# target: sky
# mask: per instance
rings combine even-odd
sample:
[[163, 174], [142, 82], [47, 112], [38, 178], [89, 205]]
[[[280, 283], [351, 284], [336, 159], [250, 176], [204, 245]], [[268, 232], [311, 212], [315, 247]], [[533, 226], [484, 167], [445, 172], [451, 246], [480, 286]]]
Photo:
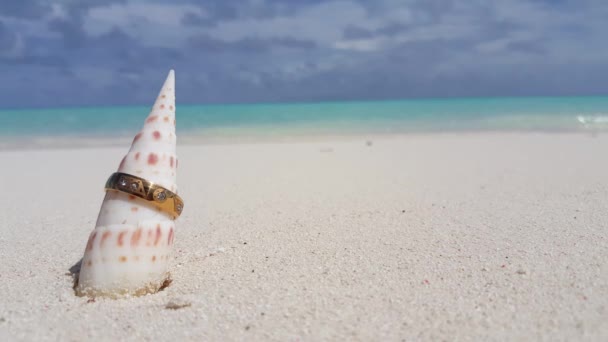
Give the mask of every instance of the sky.
[[207, 0], [59, 0], [55, 1], [3, 0], [0, 5], [0, 108], [55, 107], [150, 104], [154, 99], [169, 69], [175, 69], [178, 104], [371, 100], [429, 97], [608, 95], [608, 0]]

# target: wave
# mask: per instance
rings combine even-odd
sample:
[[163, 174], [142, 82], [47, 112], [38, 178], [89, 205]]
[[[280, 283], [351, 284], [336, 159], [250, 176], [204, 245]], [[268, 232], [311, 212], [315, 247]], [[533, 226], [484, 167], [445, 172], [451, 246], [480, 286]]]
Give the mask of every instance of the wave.
[[585, 115], [579, 115], [577, 116], [577, 120], [582, 124], [586, 126], [599, 125], [608, 125], [608, 114], [598, 113], [599, 114]]

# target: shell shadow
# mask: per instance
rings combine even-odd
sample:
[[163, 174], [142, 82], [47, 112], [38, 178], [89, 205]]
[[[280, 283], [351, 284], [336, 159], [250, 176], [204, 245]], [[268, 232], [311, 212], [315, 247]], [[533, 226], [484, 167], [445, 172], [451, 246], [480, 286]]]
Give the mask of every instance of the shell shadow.
[[68, 275], [72, 277], [73, 285], [73, 289], [75, 290], [78, 284], [79, 274], [81, 269], [83, 258], [81, 258], [81, 259], [69, 268], [69, 272], [65, 274]]

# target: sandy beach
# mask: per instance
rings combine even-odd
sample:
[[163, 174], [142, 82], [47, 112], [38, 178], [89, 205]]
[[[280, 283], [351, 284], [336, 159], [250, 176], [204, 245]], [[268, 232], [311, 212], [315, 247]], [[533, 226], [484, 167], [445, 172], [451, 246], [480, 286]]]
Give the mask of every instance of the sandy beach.
[[480, 133], [476, 134], [428, 134], [387, 137], [356, 137], [310, 141], [187, 145], [178, 145], [180, 194], [186, 202], [183, 216], [178, 220], [171, 269], [173, 284], [158, 294], [138, 298], [92, 301], [74, 295], [71, 268], [79, 261], [98, 214], [105, 180], [117, 167], [127, 147], [1, 151], [0, 244], [0, 340], [58, 340], [270, 340], [293, 341], [354, 340], [412, 341], [419, 340], [494, 340], [599, 341], [608, 339], [608, 135], [517, 133]]

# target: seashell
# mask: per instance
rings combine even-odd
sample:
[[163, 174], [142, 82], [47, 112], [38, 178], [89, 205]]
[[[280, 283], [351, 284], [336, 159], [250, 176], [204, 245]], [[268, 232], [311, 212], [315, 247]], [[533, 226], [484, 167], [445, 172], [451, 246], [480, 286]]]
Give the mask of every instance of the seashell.
[[[170, 282], [168, 268], [175, 232], [174, 218], [170, 214], [155, 207], [152, 203], [124, 192], [107, 191], [101, 207], [95, 228], [90, 234], [85, 250], [77, 285], [75, 289], [78, 295], [93, 297], [101, 296], [115, 298], [125, 296], [135, 296], [154, 293]], [[119, 165], [118, 172], [130, 174], [144, 179], [177, 193], [176, 178], [177, 166], [175, 124], [175, 112], [174, 71], [171, 70], [149, 115], [145, 121], [143, 128], [134, 138], [130, 149]]]

